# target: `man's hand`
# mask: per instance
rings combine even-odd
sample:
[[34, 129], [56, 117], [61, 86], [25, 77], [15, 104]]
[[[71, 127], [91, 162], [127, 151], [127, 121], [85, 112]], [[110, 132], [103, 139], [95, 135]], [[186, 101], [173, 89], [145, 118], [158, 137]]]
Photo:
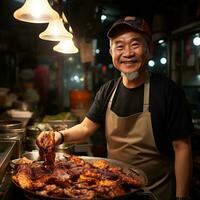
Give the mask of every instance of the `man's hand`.
[[[45, 147], [44, 146], [43, 142], [45, 137], [47, 137], [48, 134], [52, 134], [52, 131], [42, 131], [38, 136], [36, 140], [36, 143], [39, 148], [41, 147]], [[54, 131], [54, 135], [55, 145], [57, 145], [61, 144], [62, 137], [60, 132]]]

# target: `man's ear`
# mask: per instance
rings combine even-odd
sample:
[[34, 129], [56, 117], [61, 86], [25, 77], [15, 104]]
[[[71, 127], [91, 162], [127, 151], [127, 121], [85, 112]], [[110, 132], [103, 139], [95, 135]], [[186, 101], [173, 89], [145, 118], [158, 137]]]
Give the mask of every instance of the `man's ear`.
[[110, 47], [109, 52], [112, 57], [112, 49]]

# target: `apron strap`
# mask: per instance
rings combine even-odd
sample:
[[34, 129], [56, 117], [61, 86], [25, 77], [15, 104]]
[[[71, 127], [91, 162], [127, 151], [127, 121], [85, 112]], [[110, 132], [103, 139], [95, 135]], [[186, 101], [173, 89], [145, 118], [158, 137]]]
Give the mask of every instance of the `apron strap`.
[[150, 75], [148, 71], [146, 71], [145, 76], [144, 92], [144, 96], [143, 107], [143, 112], [149, 111], [149, 98], [150, 84]]
[[[144, 93], [143, 108], [143, 112], [148, 111], [149, 111], [149, 98], [150, 82], [150, 76], [149, 72], [146, 71], [145, 81], [144, 88]], [[121, 80], [121, 76], [117, 81], [117, 83], [115, 88], [108, 103], [108, 108], [111, 108], [112, 102], [113, 99], [116, 91]]]
[[108, 108], [111, 108], [112, 102], [116, 91], [121, 80], [121, 76], [117, 81], [115, 88], [108, 103]]

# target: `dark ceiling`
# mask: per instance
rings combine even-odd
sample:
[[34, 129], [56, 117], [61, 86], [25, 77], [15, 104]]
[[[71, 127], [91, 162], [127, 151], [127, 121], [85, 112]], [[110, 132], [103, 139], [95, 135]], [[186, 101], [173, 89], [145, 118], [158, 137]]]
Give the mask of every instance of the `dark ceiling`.
[[[61, 9], [65, 14], [73, 30], [75, 39], [86, 38], [88, 39], [95, 38], [102, 40], [106, 37], [106, 32], [114, 21], [119, 18], [128, 15], [142, 16], [150, 25], [153, 33], [160, 32], [164, 32], [168, 33], [173, 30], [189, 23], [198, 20], [200, 15], [199, 0], [131, 0], [60, 0], [49, 0], [49, 1], [55, 9]], [[13, 12], [22, 6], [24, 0], [0, 0], [0, 39], [5, 38], [7, 33], [9, 35], [14, 35], [13, 40], [17, 41], [24, 40], [30, 43], [29, 39], [24, 35], [31, 35], [39, 40], [38, 38], [38, 34], [46, 29], [47, 24], [33, 24], [19, 21], [13, 18]], [[102, 24], [100, 17], [103, 14], [107, 15], [107, 19]], [[47, 41], [39, 41], [43, 43]], [[21, 46], [24, 44], [19, 42]]]
[[[132, 0], [68, 0], [66, 4], [66, 9], [69, 19], [77, 33], [81, 35], [86, 35], [86, 36], [94, 34], [94, 36], [98, 36], [101, 31], [106, 32], [109, 27], [113, 21], [121, 17], [128, 15], [132, 15], [144, 17], [148, 23], [152, 26], [154, 32], [158, 31], [158, 29], [165, 29], [162, 31], [170, 31], [178, 27], [186, 24], [190, 22], [196, 18], [197, 6], [197, 0], [137, 0], [130, 1]], [[101, 14], [105, 14], [108, 16], [107, 21], [106, 20], [102, 26], [100, 19]]]
[[[72, 26], [75, 35], [79, 37], [98, 37], [100, 33], [106, 31], [113, 21], [123, 16], [128, 15], [132, 15], [144, 17], [148, 23], [152, 26], [153, 31], [158, 31], [154, 29], [162, 28], [166, 30], [163, 31], [170, 31], [176, 28], [192, 21], [196, 19], [198, 10], [198, 0], [139, 0], [135, 1], [127, 0], [50, 0], [49, 2], [55, 5], [62, 5], [62, 9], [65, 13], [71, 26]], [[3, 24], [3, 27], [18, 28], [27, 28], [26, 24], [15, 20], [12, 15], [14, 10], [18, 9], [22, 4], [25, 0], [1, 0], [0, 5], [0, 24]], [[108, 18], [102, 25], [100, 18], [101, 14], [106, 14]], [[155, 20], [155, 16], [159, 16], [159, 20], [157, 17]], [[163, 23], [161, 24], [154, 24], [157, 23]], [[162, 27], [157, 27], [158, 26], [164, 26]]]

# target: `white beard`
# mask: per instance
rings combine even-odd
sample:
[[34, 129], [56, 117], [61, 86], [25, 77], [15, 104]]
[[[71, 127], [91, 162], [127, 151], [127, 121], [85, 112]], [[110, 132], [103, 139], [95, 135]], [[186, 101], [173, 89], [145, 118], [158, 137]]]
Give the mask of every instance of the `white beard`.
[[128, 73], [121, 72], [121, 75], [127, 78], [129, 80], [127, 81], [132, 81], [138, 78], [139, 77], [139, 73], [137, 70], [136, 72], [132, 72]]

